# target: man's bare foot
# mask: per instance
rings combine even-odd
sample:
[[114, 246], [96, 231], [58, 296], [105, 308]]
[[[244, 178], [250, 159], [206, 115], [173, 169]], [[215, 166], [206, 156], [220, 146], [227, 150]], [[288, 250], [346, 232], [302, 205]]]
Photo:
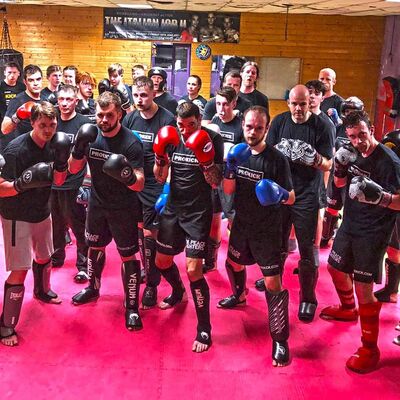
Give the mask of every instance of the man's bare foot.
[[187, 302], [188, 300], [187, 294], [185, 290], [181, 295], [176, 295], [173, 293], [164, 299], [163, 301], [159, 302], [158, 307], [163, 310], [169, 309], [173, 307], [178, 304]]
[[57, 296], [57, 297], [50, 300], [49, 303], [50, 304], [60, 304], [62, 303], [62, 299], [61, 298]]
[[18, 344], [18, 338], [16, 333], [14, 330], [14, 332], [7, 336], [1, 338], [0, 340], [3, 345], [11, 347], [19, 345]]
[[192, 346], [192, 351], [198, 353], [204, 352], [208, 350], [210, 346], [210, 345], [202, 343], [196, 340], [195, 340]]
[[275, 367], [283, 367], [288, 366], [289, 363], [283, 363], [277, 362], [277, 361], [273, 359], [272, 361], [272, 365]]

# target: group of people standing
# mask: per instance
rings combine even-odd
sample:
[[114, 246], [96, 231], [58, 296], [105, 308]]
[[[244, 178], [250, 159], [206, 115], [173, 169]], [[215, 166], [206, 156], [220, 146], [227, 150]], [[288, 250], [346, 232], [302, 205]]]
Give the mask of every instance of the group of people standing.
[[[312, 323], [317, 309], [318, 251], [320, 239], [333, 223], [327, 217], [323, 226], [319, 211], [327, 206], [334, 186], [345, 197], [343, 221], [335, 237], [327, 265], [342, 305], [327, 307], [321, 311], [321, 318], [350, 321], [360, 318], [362, 345], [345, 365], [355, 372], [367, 372], [377, 367], [379, 359], [378, 336], [380, 303], [373, 294], [373, 283], [379, 280], [382, 260], [393, 230], [399, 205], [400, 162], [396, 154], [373, 137], [374, 130], [358, 99], [350, 98], [344, 101], [333, 91], [336, 75], [329, 67], [320, 71], [319, 78], [290, 89], [287, 111], [270, 120], [268, 98], [256, 89], [259, 70], [256, 62], [246, 62], [240, 71], [229, 71], [213, 99], [207, 101], [200, 95], [201, 77], [192, 74], [187, 81], [188, 95], [178, 102], [167, 90], [167, 73], [161, 68], [154, 67], [146, 74], [142, 65], [132, 67], [133, 84], [130, 88], [123, 81], [123, 68], [118, 64], [109, 65], [107, 78], [99, 82], [99, 96], [94, 103], [91, 95], [96, 82], [92, 74], [79, 72], [71, 66], [64, 68], [64, 84], [60, 85], [63, 72], [58, 65], [47, 69], [48, 88], [42, 90], [42, 72], [38, 66], [28, 65], [23, 72], [24, 89], [7, 105], [2, 124], [3, 139], [0, 186], [0, 211], [3, 227], [6, 267], [10, 274], [5, 283], [3, 310], [0, 322], [1, 343], [16, 346], [18, 338], [15, 330], [23, 301], [25, 276], [31, 267], [34, 273], [34, 296], [44, 302], [57, 304], [61, 301], [50, 285], [50, 269], [63, 264], [65, 259], [65, 233], [71, 228], [77, 241], [77, 253], [75, 282], [89, 285], [72, 297], [73, 304], [80, 305], [99, 299], [107, 246], [114, 238], [120, 258], [124, 291], [125, 323], [128, 330], [142, 330], [141, 310], [157, 306], [164, 311], [187, 301], [187, 293], [173, 257], [185, 250], [186, 269], [197, 317], [197, 326], [192, 347], [193, 352], [207, 351], [213, 342], [210, 317], [210, 291], [204, 274], [216, 269], [221, 238], [221, 212], [228, 218], [230, 233], [225, 266], [232, 293], [217, 303], [220, 309], [230, 309], [247, 304], [246, 265], [258, 264], [263, 278], [255, 283], [257, 288], [265, 291], [272, 344], [272, 362], [275, 367], [289, 364], [289, 293], [282, 283], [290, 233], [293, 225], [299, 248], [298, 272], [300, 288], [298, 315], [300, 322]], [[171, 285], [171, 294], [159, 302], [157, 289], [162, 277]], [[146, 284], [140, 301], [141, 263]], [[360, 304], [356, 308], [353, 285]]]

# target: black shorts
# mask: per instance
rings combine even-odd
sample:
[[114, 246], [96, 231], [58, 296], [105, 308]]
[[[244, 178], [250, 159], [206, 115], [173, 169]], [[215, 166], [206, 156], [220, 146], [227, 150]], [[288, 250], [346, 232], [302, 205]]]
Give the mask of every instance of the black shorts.
[[[280, 262], [281, 258], [280, 256], [281, 244], [279, 239], [282, 235], [280, 224], [270, 224], [266, 223], [258, 225], [247, 223], [236, 216], [232, 224], [228, 249], [228, 255], [231, 260], [241, 265], [250, 265], [256, 263], [259, 265], [264, 276], [274, 276], [280, 274], [281, 270]], [[273, 225], [274, 229], [270, 229]]]
[[344, 202], [346, 186], [341, 188], [338, 188], [334, 183], [333, 178], [333, 174], [331, 174], [331, 175], [328, 182], [327, 191], [326, 196], [327, 194], [327, 207], [338, 211], [342, 209]]
[[118, 209], [109, 209], [89, 204], [86, 221], [85, 234], [86, 244], [90, 247], [106, 247], [114, 238], [119, 254], [124, 257], [129, 257], [138, 252], [138, 222], [141, 216], [137, 211], [130, 208]]
[[233, 220], [235, 213], [233, 208], [234, 198], [234, 194], [226, 194], [223, 190], [222, 185], [220, 185], [216, 190], [218, 194], [220, 205], [223, 212], [226, 218]]
[[397, 250], [400, 250], [400, 214], [397, 214], [396, 219], [396, 220], [390, 239], [389, 246]]
[[170, 255], [175, 255], [180, 253], [186, 248], [186, 256], [192, 258], [205, 258], [207, 249], [206, 248], [211, 226], [212, 216], [212, 210], [195, 211], [184, 213], [180, 211], [179, 214], [175, 213], [174, 208], [167, 205], [160, 217], [159, 229], [157, 243], [157, 251], [163, 254]]
[[214, 189], [213, 188], [211, 198], [212, 196], [212, 205], [213, 213], [221, 213], [222, 211], [222, 207], [219, 194], [218, 193], [218, 189]]
[[159, 216], [156, 211], [154, 207], [154, 205], [150, 206], [145, 204], [142, 204], [142, 220], [144, 229], [151, 230], [158, 230], [159, 228]]
[[368, 283], [375, 282], [380, 282], [381, 278], [382, 262], [388, 243], [389, 237], [378, 238], [376, 237], [357, 237], [348, 234], [339, 228], [333, 243], [332, 249], [328, 259], [328, 263], [337, 270], [350, 274], [354, 273], [354, 280], [360, 282]]

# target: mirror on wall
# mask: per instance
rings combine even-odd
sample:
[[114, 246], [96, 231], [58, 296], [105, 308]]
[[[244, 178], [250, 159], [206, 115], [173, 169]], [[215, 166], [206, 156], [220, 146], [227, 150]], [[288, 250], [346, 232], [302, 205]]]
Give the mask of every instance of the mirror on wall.
[[213, 97], [220, 86], [224, 76], [229, 70], [236, 69], [240, 70], [243, 64], [248, 61], [256, 61], [260, 70], [260, 74], [257, 83], [257, 89], [266, 94], [270, 100], [283, 100], [287, 98], [288, 92], [291, 88], [300, 82], [301, 64], [301, 58], [295, 58], [265, 57], [243, 56], [243, 57], [228, 55], [220, 55], [212, 57], [211, 86], [211, 97]]

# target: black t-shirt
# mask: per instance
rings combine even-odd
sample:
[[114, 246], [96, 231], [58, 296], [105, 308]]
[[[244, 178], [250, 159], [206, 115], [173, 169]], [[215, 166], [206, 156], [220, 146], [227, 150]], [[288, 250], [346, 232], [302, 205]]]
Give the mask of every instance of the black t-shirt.
[[[22, 134], [30, 131], [33, 129], [29, 118], [28, 119], [22, 120], [18, 123], [13, 131], [6, 135], [2, 135], [1, 142], [1, 149], [4, 150], [8, 143], [15, 138]], [[9, 102], [5, 116], [11, 118], [16, 112], [18, 108], [27, 102], [32, 102], [39, 103], [43, 100], [42, 96], [39, 100], [31, 98], [25, 91], [18, 94], [14, 99]]]
[[397, 211], [371, 204], [362, 203], [349, 197], [349, 187], [351, 180], [354, 176], [366, 176], [381, 186], [387, 191], [397, 194], [400, 190], [400, 161], [394, 152], [385, 146], [379, 143], [371, 155], [366, 158], [359, 154], [355, 162], [349, 167], [347, 177], [346, 195], [342, 225], [345, 232], [358, 237], [371, 237], [371, 241], [376, 237], [380, 237], [389, 236], [392, 232], [396, 217]]
[[0, 125], [6, 113], [7, 108], [11, 100], [15, 98], [18, 94], [24, 91], [25, 91], [26, 87], [25, 86], [21, 81], [17, 81], [16, 85], [12, 86], [8, 85], [3, 79], [0, 84]]
[[336, 132], [337, 130], [333, 122], [329, 117], [328, 115], [323, 112], [319, 113], [321, 114], [317, 114], [326, 122], [327, 125], [330, 129], [330, 134], [332, 143], [335, 143], [336, 136]]
[[[171, 164], [171, 170], [170, 193], [168, 197], [168, 204], [174, 209], [177, 214], [189, 215], [193, 212], [200, 212], [203, 210], [207, 211], [212, 209], [211, 187], [206, 181], [197, 159], [193, 152], [185, 146], [182, 137], [179, 145], [171, 150], [170, 154]], [[221, 135], [211, 130], [203, 128], [209, 135], [213, 144], [215, 152], [214, 164], [223, 164], [223, 140]]]
[[136, 192], [132, 191], [124, 184], [104, 173], [102, 170], [104, 163], [111, 154], [123, 154], [128, 160], [134, 168], [143, 168], [143, 146], [139, 139], [127, 128], [121, 127], [120, 131], [113, 137], [109, 138], [104, 136], [99, 132], [95, 141], [89, 145], [89, 149], [87, 157], [92, 179], [92, 189], [89, 203], [109, 209], [120, 209], [127, 208], [139, 210], [139, 201]]
[[[63, 132], [67, 134], [71, 141], [71, 145], [74, 143], [77, 132], [82, 125], [91, 122], [87, 117], [80, 114], [76, 114], [76, 116], [70, 120], [66, 121], [63, 121], [59, 114], [57, 120], [57, 131]], [[59, 186], [53, 185], [52, 188], [54, 190], [66, 190], [77, 189], [81, 186], [84, 176], [86, 172], [86, 167], [76, 174], [68, 174], [66, 179], [63, 185]]]
[[47, 101], [50, 95], [56, 92], [51, 91], [48, 87], [47, 87], [43, 88], [40, 94], [42, 100]]
[[[275, 117], [272, 122], [267, 137], [267, 143], [273, 146], [280, 142], [282, 138], [291, 139], [298, 139], [308, 143], [316, 149], [316, 151], [324, 157], [331, 159], [333, 150], [333, 143], [330, 131], [330, 126], [319, 116], [312, 114], [308, 120], [301, 124], [297, 124], [292, 120], [290, 112], [285, 112]], [[289, 161], [296, 198], [296, 205], [318, 207], [318, 195], [322, 177], [322, 171], [318, 169]]]
[[263, 152], [252, 156], [245, 162], [237, 168], [234, 207], [236, 211], [235, 218], [251, 223], [258, 221], [264, 224], [267, 222], [273, 232], [275, 228], [279, 228], [281, 223], [281, 205], [262, 206], [257, 198], [255, 191], [256, 184], [262, 179], [269, 179], [275, 182], [288, 191], [293, 190], [293, 187], [289, 163], [286, 157], [272, 146], [267, 145]]
[[269, 114], [269, 102], [268, 97], [261, 92], [256, 89], [250, 93], [245, 93], [239, 92], [239, 97], [243, 98], [251, 103], [252, 106], [261, 106], [266, 108]]
[[154, 97], [154, 101], [155, 103], [171, 112], [174, 115], [176, 115], [176, 111], [178, 104], [177, 100], [168, 92], [164, 92], [162, 95]]
[[232, 146], [239, 143], [243, 142], [244, 138], [243, 139], [242, 119], [236, 115], [230, 122], [224, 123], [216, 114], [211, 121], [211, 123], [216, 124], [220, 129], [220, 133], [223, 139], [224, 143], [224, 161], [226, 158], [227, 154]]
[[[1, 174], [2, 178], [8, 181], [13, 181], [22, 175], [23, 171], [39, 162], [49, 162], [54, 161], [54, 156], [48, 142], [43, 148], [38, 147], [31, 137], [29, 132], [12, 140], [5, 150], [3, 155], [6, 162]], [[50, 214], [49, 199], [51, 188], [47, 187], [45, 188], [37, 188], [28, 190], [15, 196], [0, 198], [0, 214], [5, 218], [11, 220], [16, 220], [34, 223], [40, 222], [47, 218]]]
[[[203, 119], [206, 120], [212, 120], [216, 113], [216, 98], [214, 97], [208, 101], [205, 107], [204, 112]], [[238, 110], [240, 115], [244, 113], [244, 111], [252, 106], [252, 104], [248, 101], [239, 96], [237, 99], [236, 108], [234, 109]]]
[[342, 97], [337, 94], [336, 94], [324, 99], [321, 104], [320, 108], [323, 112], [327, 113], [328, 109], [331, 108], [335, 108], [340, 116], [341, 112], [341, 105], [344, 100]]
[[145, 185], [143, 191], [138, 193], [140, 199], [144, 204], [153, 205], [162, 191], [163, 186], [157, 182], [154, 176], [153, 170], [155, 159], [153, 148], [154, 141], [160, 128], [169, 125], [176, 126], [175, 115], [160, 106], [152, 118], [148, 119], [144, 119], [141, 115], [139, 110], [129, 113], [123, 120], [122, 125], [138, 134], [142, 140], [144, 153], [144, 163]]
[[178, 101], [178, 104], [182, 104], [184, 102], [190, 102], [194, 104], [199, 107], [200, 112], [201, 116], [203, 116], [205, 105], [206, 107], [207, 101], [204, 97], [203, 97], [200, 95], [198, 96], [194, 99], [190, 99], [188, 95], [184, 96]]

